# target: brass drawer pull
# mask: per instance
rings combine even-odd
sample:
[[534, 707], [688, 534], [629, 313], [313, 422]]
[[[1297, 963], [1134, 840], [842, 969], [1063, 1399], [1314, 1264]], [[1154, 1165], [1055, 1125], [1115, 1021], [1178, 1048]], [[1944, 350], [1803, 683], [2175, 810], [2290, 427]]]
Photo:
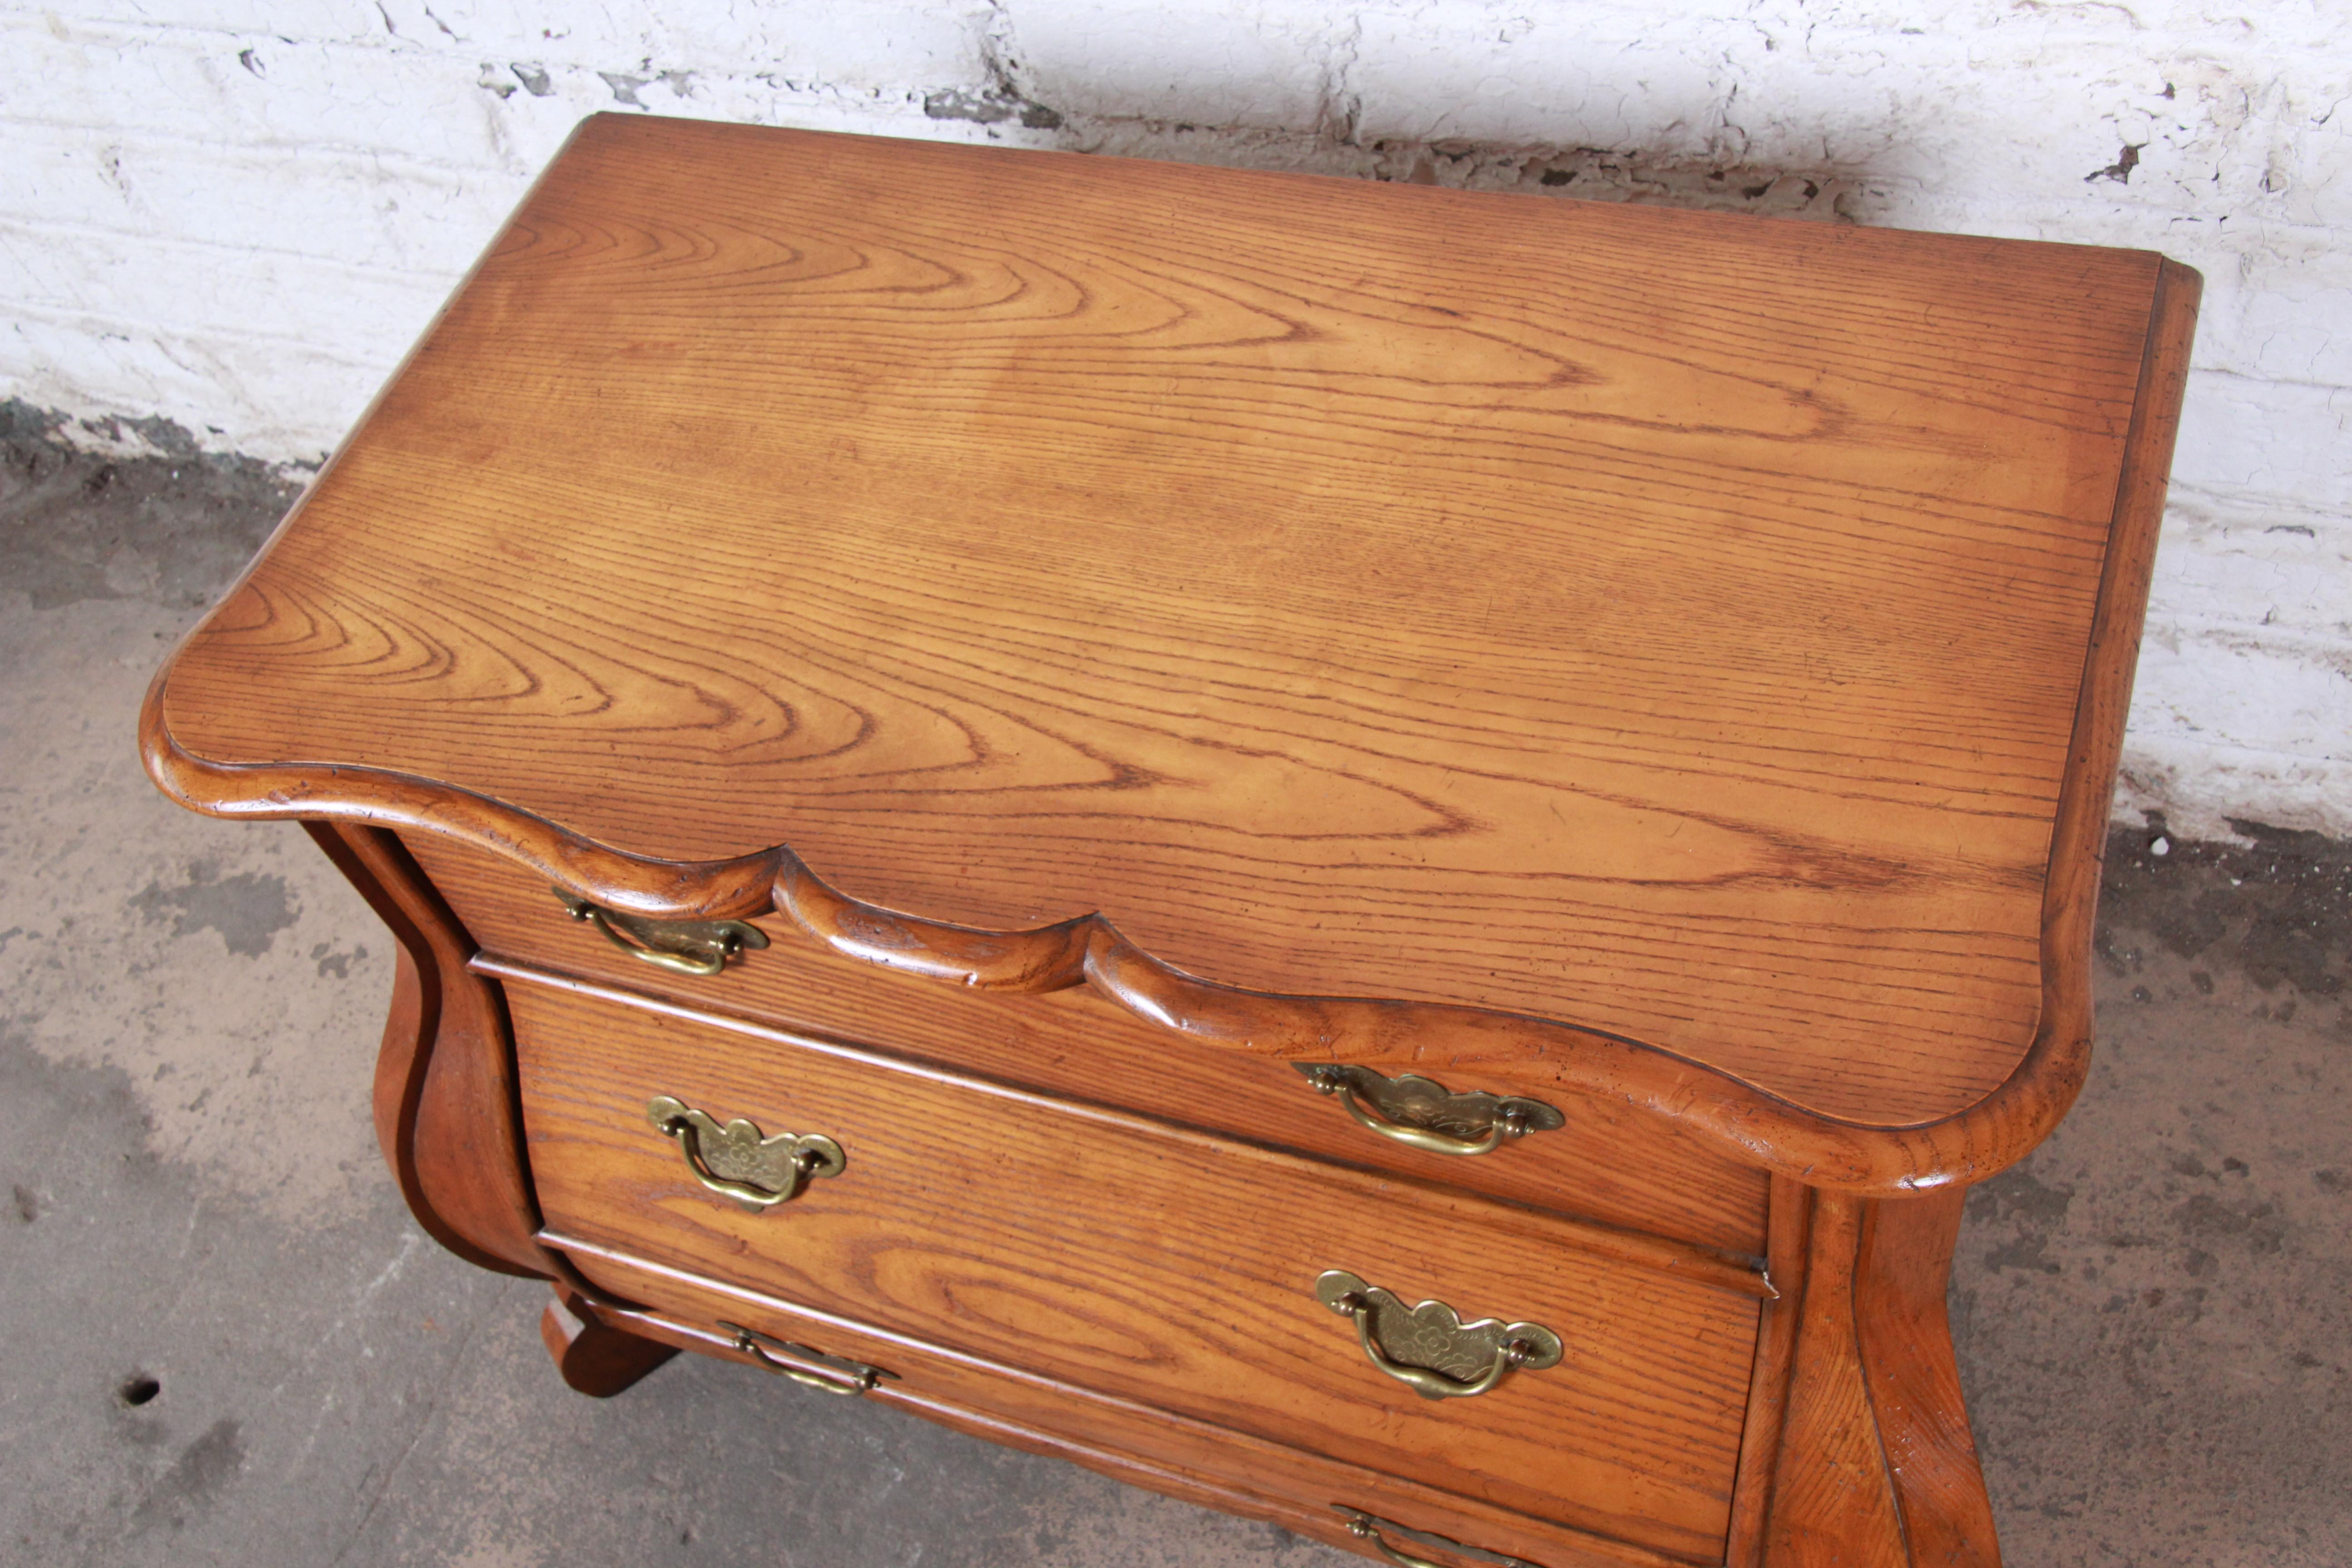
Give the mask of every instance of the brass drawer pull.
[[1337, 1096], [1355, 1121], [1377, 1134], [1431, 1152], [1466, 1156], [1491, 1153], [1505, 1142], [1534, 1131], [1557, 1130], [1565, 1124], [1561, 1112], [1548, 1104], [1521, 1097], [1500, 1097], [1483, 1091], [1451, 1092], [1432, 1079], [1408, 1074], [1391, 1079], [1364, 1066], [1296, 1062], [1295, 1066], [1318, 1092]]
[[1486, 1319], [1466, 1323], [1445, 1303], [1428, 1300], [1408, 1308], [1400, 1297], [1344, 1270], [1326, 1270], [1316, 1281], [1315, 1295], [1323, 1304], [1354, 1321], [1363, 1351], [1375, 1367], [1431, 1400], [1476, 1396], [1491, 1392], [1516, 1368], [1539, 1372], [1561, 1361], [1564, 1348], [1557, 1333], [1538, 1324]]
[[675, 973], [698, 976], [715, 975], [745, 950], [766, 949], [770, 939], [757, 927], [742, 921], [662, 921], [605, 909], [558, 888], [553, 889], [573, 919], [593, 924], [611, 943], [641, 961]]
[[1440, 1564], [1400, 1551], [1382, 1537], [1396, 1536], [1495, 1568], [1538, 1568], [1525, 1560], [1462, 1543], [1443, 1536], [1413, 1529], [1347, 1506], [1335, 1504], [1333, 1509], [1346, 1520], [1349, 1534], [1369, 1542], [1386, 1560], [1403, 1568], [1443, 1568]]
[[676, 1141], [688, 1167], [703, 1187], [751, 1208], [763, 1210], [791, 1200], [802, 1191], [806, 1180], [836, 1176], [845, 1168], [845, 1153], [838, 1143], [825, 1135], [782, 1133], [764, 1139], [756, 1124], [740, 1118], [725, 1123], [669, 1096], [656, 1096], [647, 1104], [647, 1118], [658, 1131]]
[[882, 1378], [897, 1376], [886, 1370], [768, 1336], [741, 1325], [720, 1321], [717, 1326], [732, 1336], [734, 1348], [769, 1370], [804, 1387], [843, 1396], [856, 1396], [871, 1391]]

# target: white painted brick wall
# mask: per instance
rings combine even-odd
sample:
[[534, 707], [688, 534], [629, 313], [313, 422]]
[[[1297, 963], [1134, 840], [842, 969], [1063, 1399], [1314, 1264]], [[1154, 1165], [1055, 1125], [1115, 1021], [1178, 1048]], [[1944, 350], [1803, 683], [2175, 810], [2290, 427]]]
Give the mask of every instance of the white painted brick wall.
[[2125, 806], [2166, 808], [2179, 829], [2216, 835], [2231, 816], [2352, 835], [2352, 21], [2341, 1], [2249, 6], [2049, 0], [1358, 0], [669, 1], [539, 8], [462, 0], [74, 0], [0, 14], [0, 393], [90, 417], [166, 416], [216, 445], [284, 461], [315, 460], [341, 433], [573, 122], [610, 107], [891, 134], [974, 139], [2162, 249], [2205, 273], [2206, 300], [2126, 757]]

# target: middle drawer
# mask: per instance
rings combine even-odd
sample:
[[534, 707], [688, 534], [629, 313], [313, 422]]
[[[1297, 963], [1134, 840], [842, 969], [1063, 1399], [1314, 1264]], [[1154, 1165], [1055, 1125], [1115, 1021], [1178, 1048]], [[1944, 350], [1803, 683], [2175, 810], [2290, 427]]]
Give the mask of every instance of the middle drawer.
[[[655, 1011], [501, 966], [513, 1016], [532, 1173], [548, 1226], [585, 1240], [1569, 1525], [1701, 1560], [1721, 1551], [1755, 1344], [1761, 1284], [1719, 1259], [1425, 1183], [1349, 1169], [728, 1020]], [[747, 1118], [761, 1135], [823, 1134], [842, 1152], [838, 1173], [804, 1179], [798, 1195], [758, 1212], [707, 1191], [647, 1109], [656, 1096], [724, 1121]], [[1418, 1326], [1392, 1315], [1428, 1298], [1461, 1318], [1538, 1325], [1559, 1337], [1559, 1364], [1507, 1371], [1487, 1394], [1431, 1401], [1372, 1364], [1355, 1316], [1373, 1312], [1371, 1343], [1402, 1362], [1444, 1363], [1432, 1343], [1454, 1346], [1457, 1381], [1474, 1378], [1482, 1351], [1428, 1313]], [[1326, 1270], [1348, 1270], [1366, 1287], [1353, 1310], [1317, 1295]]]

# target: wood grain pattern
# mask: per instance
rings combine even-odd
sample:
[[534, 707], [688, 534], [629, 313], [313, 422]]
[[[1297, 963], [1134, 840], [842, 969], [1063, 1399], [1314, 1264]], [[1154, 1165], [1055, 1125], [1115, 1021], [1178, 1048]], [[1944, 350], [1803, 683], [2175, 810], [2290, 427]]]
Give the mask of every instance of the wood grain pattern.
[[[1626, 1259], [1618, 1235], [1395, 1177], [1381, 1178], [1127, 1118], [810, 1050], [784, 1038], [661, 1019], [550, 986], [509, 985], [539, 1199], [554, 1229], [1317, 1452], [1683, 1556], [1719, 1555], [1756, 1334], [1758, 1281], [1696, 1255]], [[1517, 1374], [1489, 1395], [1431, 1404], [1369, 1365], [1349, 1324], [1313, 1299], [1315, 1275], [1343, 1267], [1413, 1300], [1438, 1298], [1467, 1314], [1527, 1318], [1556, 1330], [1570, 1348], [1558, 1369]], [[701, 1191], [669, 1142], [646, 1124], [645, 1101], [656, 1092], [776, 1131], [824, 1131], [848, 1152], [847, 1170], [779, 1209], [751, 1214]]]
[[[1068, 1098], [1118, 1107], [1348, 1163], [1388, 1169], [1756, 1258], [1764, 1251], [1764, 1174], [1722, 1155], [1687, 1129], [1599, 1095], [1559, 1095], [1538, 1062], [1532, 1076], [1563, 1112], [1564, 1127], [1476, 1159], [1452, 1158], [1412, 1150], [1366, 1132], [1287, 1067], [1248, 1052], [1193, 1047], [1106, 1000], [1091, 985], [1027, 996], [930, 984], [830, 952], [777, 915], [761, 921], [772, 945], [714, 977], [676, 977], [626, 956], [563, 910], [542, 882], [503, 859], [430, 833], [403, 837], [488, 953], [594, 979], [625, 994], [654, 994], [687, 1005], [873, 1047]], [[1418, 1041], [1415, 1056], [1388, 1067], [1435, 1076], [1451, 1086], [1512, 1092], [1530, 1065], [1516, 1058], [1467, 1064], [1447, 1055], [1448, 1035]]]
[[[1562, 1526], [1085, 1387], [550, 1232], [545, 1240], [567, 1251], [582, 1270], [628, 1299], [659, 1305], [656, 1311], [598, 1309], [601, 1315], [678, 1347], [749, 1363], [711, 1325], [725, 1321], [887, 1368], [895, 1374], [867, 1396], [992, 1440], [1073, 1460], [1118, 1479], [1245, 1516], [1266, 1518], [1335, 1545], [1363, 1552], [1365, 1545], [1333, 1529], [1333, 1504], [1360, 1507], [1421, 1528], [1555, 1568], [1662, 1568], [1688, 1561]], [[780, 1400], [819, 1396], [782, 1388]]]
[[148, 753], [158, 776], [207, 810], [360, 815], [456, 831], [635, 908], [751, 907], [791, 854], [861, 902], [988, 931], [1103, 913], [1139, 957], [1250, 992], [1391, 999], [1568, 1022], [1717, 1069], [1796, 1113], [1878, 1127], [1951, 1119], [2013, 1079], [2048, 1019], [2050, 901], [2082, 863], [2053, 833], [2112, 752], [2095, 720], [2129, 675], [2105, 649], [2138, 613], [2117, 558], [2153, 529], [2180, 346], [2194, 277], [2144, 256], [650, 121], [590, 121], [255, 572], [181, 654], [158, 694]]

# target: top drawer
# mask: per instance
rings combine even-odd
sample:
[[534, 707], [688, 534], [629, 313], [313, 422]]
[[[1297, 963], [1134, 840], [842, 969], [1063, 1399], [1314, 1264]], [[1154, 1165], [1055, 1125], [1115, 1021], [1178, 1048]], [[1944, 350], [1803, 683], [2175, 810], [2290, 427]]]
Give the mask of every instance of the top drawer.
[[1490, 1067], [1446, 1089], [1531, 1094], [1559, 1111], [1564, 1123], [1475, 1157], [1426, 1152], [1369, 1131], [1287, 1064], [1198, 1042], [1138, 1019], [1084, 986], [1035, 995], [982, 992], [882, 969], [826, 952], [778, 915], [757, 921], [772, 943], [711, 977], [680, 976], [635, 960], [568, 915], [548, 886], [526, 869], [456, 841], [409, 830], [401, 837], [485, 950], [761, 1022], [845, 1039], [1029, 1087], [1363, 1165], [1392, 1170], [1754, 1258], [1763, 1255], [1768, 1178], [1666, 1123], [1609, 1102], [1501, 1081]]

